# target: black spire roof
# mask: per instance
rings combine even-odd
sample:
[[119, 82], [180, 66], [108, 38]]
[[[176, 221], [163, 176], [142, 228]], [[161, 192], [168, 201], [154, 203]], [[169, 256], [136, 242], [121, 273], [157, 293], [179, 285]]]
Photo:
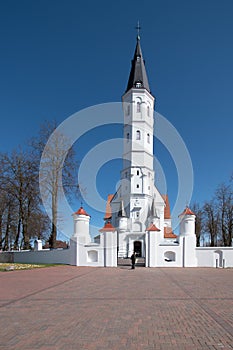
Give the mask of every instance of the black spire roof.
[[144, 88], [148, 90], [150, 93], [150, 90], [147, 76], [145, 66], [145, 62], [143, 59], [142, 52], [140, 44], [140, 38], [138, 34], [137, 39], [137, 41], [134, 56], [132, 62], [131, 70], [130, 73], [127, 87], [126, 92], [130, 90], [132, 88]]

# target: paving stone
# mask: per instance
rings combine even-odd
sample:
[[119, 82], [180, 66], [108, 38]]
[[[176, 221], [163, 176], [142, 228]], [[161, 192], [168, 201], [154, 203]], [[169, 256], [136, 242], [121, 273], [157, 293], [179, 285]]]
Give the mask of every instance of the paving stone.
[[58, 266], [47, 268], [24, 271], [11, 271], [11, 273], [0, 273], [0, 349], [9, 350], [23, 349], [28, 350], [73, 350], [119, 350], [136, 350], [147, 349], [170, 350], [233, 349], [233, 269], [182, 268], [154, 268], [148, 269], [139, 267], [132, 271], [130, 267], [118, 268], [83, 268], [68, 266]]

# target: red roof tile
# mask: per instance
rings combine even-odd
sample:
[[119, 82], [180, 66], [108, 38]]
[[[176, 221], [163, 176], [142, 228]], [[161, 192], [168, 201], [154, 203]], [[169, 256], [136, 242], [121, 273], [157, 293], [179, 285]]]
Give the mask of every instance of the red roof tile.
[[190, 208], [186, 207], [185, 210], [179, 215], [195, 215], [191, 210]]
[[110, 219], [112, 216], [111, 207], [110, 203], [114, 196], [114, 194], [109, 194], [107, 200], [106, 206], [106, 210], [104, 218], [104, 220]]
[[107, 232], [116, 231], [116, 228], [113, 227], [111, 223], [107, 222], [107, 224], [106, 222], [103, 228], [98, 231], [100, 232]]
[[177, 234], [176, 236], [172, 231], [172, 228], [170, 227], [164, 227], [164, 238], [177, 238]]
[[73, 214], [80, 215], [91, 216], [83, 209], [82, 205], [78, 210], [78, 211]]
[[148, 231], [160, 231], [160, 229], [158, 229], [152, 222], [151, 225], [145, 230]]
[[[67, 242], [59, 240], [56, 240], [56, 250], [57, 248], [61, 248], [65, 249], [68, 248]], [[44, 246], [42, 247], [45, 249], [51, 248], [50, 247], [50, 246], [49, 242], [46, 242]]]
[[165, 202], [164, 217], [164, 219], [169, 219], [171, 218], [170, 209], [170, 205], [168, 195], [162, 195], [163, 198]]

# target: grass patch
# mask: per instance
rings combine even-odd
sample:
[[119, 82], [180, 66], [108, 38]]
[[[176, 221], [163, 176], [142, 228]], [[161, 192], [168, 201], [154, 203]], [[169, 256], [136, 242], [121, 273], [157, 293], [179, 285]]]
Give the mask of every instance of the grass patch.
[[0, 271], [6, 271], [23, 270], [27, 270], [31, 269], [47, 267], [56, 266], [56, 264], [36, 264], [12, 263], [0, 263]]

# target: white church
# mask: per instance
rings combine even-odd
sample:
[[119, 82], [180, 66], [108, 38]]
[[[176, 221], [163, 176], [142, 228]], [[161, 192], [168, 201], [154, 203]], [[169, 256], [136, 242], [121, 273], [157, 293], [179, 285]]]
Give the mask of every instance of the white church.
[[139, 35], [138, 35], [126, 91], [122, 98], [124, 117], [124, 128], [123, 165], [120, 178], [120, 185], [116, 193], [108, 195], [106, 209], [104, 226], [92, 242], [90, 234], [90, 216], [82, 206], [73, 214], [74, 226], [74, 231], [70, 241], [70, 249], [56, 250], [50, 250], [42, 249], [42, 242], [37, 240], [34, 251], [29, 251], [2, 253], [0, 259], [7, 259], [12, 262], [37, 263], [58, 263], [82, 266], [117, 267], [120, 262], [130, 257], [134, 251], [144, 267], [233, 267], [233, 247], [196, 247], [195, 224], [195, 215], [187, 206], [179, 216], [180, 223], [178, 236], [173, 233], [168, 196], [160, 193], [154, 183], [153, 145], [154, 111], [154, 98], [151, 94], [141, 48]]
[[117, 266], [119, 259], [129, 258], [134, 251], [137, 257], [144, 261], [144, 267], [162, 267], [168, 266], [179, 267], [214, 266], [222, 267], [228, 264], [233, 265], [233, 248], [196, 248], [195, 223], [195, 215], [187, 206], [180, 215], [180, 231], [178, 236], [173, 234], [168, 196], [161, 194], [154, 184], [153, 150], [154, 112], [154, 96], [151, 94], [140, 43], [140, 38], [138, 35], [126, 91], [122, 98], [124, 117], [124, 131], [123, 166], [121, 172], [120, 186], [115, 194], [108, 195], [105, 218], [105, 224], [92, 243], [89, 232], [90, 217], [82, 206], [73, 216], [74, 220], [74, 234], [71, 239], [71, 249], [75, 251], [72, 264], [79, 266]]

